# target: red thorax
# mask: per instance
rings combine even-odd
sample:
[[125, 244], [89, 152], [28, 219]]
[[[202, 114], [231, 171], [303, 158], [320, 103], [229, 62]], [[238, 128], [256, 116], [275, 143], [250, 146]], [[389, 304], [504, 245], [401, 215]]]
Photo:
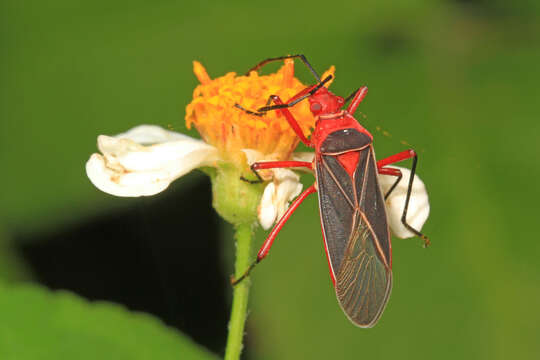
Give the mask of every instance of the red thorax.
[[353, 128], [366, 134], [373, 139], [372, 135], [363, 127], [357, 121], [347, 110], [341, 109], [345, 102], [343, 97], [334, 94], [323, 86], [308, 98], [310, 105], [310, 109], [313, 115], [317, 117], [314, 131], [311, 137], [311, 142], [317, 151], [327, 135], [337, 130], [349, 128]]

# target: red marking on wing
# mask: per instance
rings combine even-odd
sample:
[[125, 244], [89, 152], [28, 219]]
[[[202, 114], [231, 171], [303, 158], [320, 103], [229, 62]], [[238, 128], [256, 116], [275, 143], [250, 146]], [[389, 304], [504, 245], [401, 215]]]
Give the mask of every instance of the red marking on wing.
[[337, 155], [337, 159], [349, 175], [352, 178], [355, 171], [357, 169], [359, 157], [359, 151], [350, 151]]

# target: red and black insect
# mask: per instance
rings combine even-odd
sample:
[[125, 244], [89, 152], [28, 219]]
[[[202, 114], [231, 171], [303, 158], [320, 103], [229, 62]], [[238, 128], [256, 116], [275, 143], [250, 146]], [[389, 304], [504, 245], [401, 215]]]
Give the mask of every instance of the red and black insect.
[[[315, 149], [314, 162], [288, 161], [255, 162], [251, 167], [260, 180], [257, 170], [290, 167], [306, 167], [315, 171], [316, 182], [294, 200], [284, 215], [273, 228], [259, 251], [256, 260], [241, 277], [232, 282], [236, 284], [246, 277], [256, 264], [266, 257], [277, 235], [291, 215], [307, 196], [318, 191], [320, 214], [325, 247], [331, 275], [339, 302], [347, 317], [355, 324], [361, 327], [371, 327], [375, 325], [384, 310], [392, 288], [392, 262], [391, 239], [384, 202], [402, 178], [401, 170], [386, 166], [407, 159], [412, 159], [412, 164], [405, 204], [401, 220], [404, 226], [424, 240], [426, 246], [429, 242], [428, 238], [408, 224], [406, 220], [418, 156], [415, 151], [410, 149], [376, 162], [373, 146], [373, 136], [352, 116], [368, 92], [364, 85], [346, 99], [335, 95], [325, 88], [324, 84], [331, 80], [332, 74], [322, 80], [303, 55], [295, 55], [267, 59], [261, 62], [249, 71], [255, 71], [267, 63], [292, 58], [300, 58], [316, 78], [318, 83], [308, 87], [294, 96], [285, 103], [276, 95], [271, 95], [266, 106], [252, 112], [236, 104], [240, 109], [254, 115], [262, 116], [268, 111], [278, 111], [283, 115], [304, 144]], [[317, 117], [313, 134], [308, 140], [288, 108], [307, 98], [312, 114]], [[383, 198], [378, 181], [378, 174], [396, 176], [396, 181]], [[342, 109], [348, 100], [352, 100], [347, 109]]]

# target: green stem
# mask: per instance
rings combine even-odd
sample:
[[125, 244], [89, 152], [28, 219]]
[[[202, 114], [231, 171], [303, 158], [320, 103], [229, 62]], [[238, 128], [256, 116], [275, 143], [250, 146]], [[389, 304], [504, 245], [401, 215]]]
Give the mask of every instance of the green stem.
[[[233, 289], [233, 297], [231, 315], [229, 323], [229, 330], [225, 356], [225, 360], [239, 360], [243, 347], [243, 340], [246, 317], [247, 317], [247, 309], [250, 283], [250, 279], [248, 278], [238, 284]], [[250, 260], [252, 240], [252, 224], [241, 224], [236, 226], [236, 248], [235, 271], [235, 277], [241, 276], [250, 264]]]

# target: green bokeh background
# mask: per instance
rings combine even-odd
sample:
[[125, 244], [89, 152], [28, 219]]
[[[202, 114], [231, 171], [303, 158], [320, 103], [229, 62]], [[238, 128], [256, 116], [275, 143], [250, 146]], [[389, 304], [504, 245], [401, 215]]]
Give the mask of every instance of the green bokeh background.
[[[283, 230], [268, 260], [254, 272], [248, 331], [254, 359], [343, 359], [347, 358], [394, 359], [529, 359], [540, 358], [540, 247], [535, 226], [538, 220], [540, 136], [540, 1], [315, 1], [202, 1], [198, 2], [156, 1], [3, 1], [0, 5], [0, 161], [1, 167], [0, 187], [0, 269], [2, 276], [13, 280], [24, 276], [24, 266], [9, 254], [12, 233], [34, 233], [64, 226], [88, 216], [131, 205], [133, 201], [111, 197], [96, 190], [85, 176], [84, 163], [95, 148], [97, 134], [115, 134], [139, 124], [155, 124], [185, 132], [184, 109], [197, 82], [192, 73], [191, 60], [200, 60], [214, 78], [230, 71], [242, 72], [263, 58], [303, 52], [320, 72], [334, 64], [338, 70], [331, 90], [344, 96], [365, 83], [371, 90], [361, 108], [363, 125], [373, 132], [379, 158], [404, 150], [403, 140], [420, 153], [419, 172], [429, 189], [432, 213], [424, 229], [433, 245], [425, 251], [418, 239], [394, 240], [394, 289], [388, 306], [378, 325], [369, 331], [352, 327], [337, 304], [327, 270], [315, 197], [309, 198]], [[298, 66], [298, 77], [311, 83], [308, 72]], [[200, 176], [178, 180], [186, 186]], [[260, 244], [265, 233], [258, 232]]]

